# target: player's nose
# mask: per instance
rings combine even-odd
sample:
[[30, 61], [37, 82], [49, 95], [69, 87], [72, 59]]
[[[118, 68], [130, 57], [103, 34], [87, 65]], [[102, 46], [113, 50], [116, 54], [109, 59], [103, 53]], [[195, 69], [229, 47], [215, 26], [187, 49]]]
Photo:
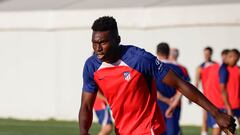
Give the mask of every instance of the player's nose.
[[102, 51], [102, 47], [100, 43], [96, 45], [96, 51], [98, 52]]

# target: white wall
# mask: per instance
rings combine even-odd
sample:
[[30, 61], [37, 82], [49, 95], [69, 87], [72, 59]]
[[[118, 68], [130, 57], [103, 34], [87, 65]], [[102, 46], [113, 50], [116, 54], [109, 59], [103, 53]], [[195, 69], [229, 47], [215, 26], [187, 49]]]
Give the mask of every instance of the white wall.
[[[91, 43], [91, 33], [90, 26], [96, 17], [110, 13], [106, 11], [93, 12], [95, 11], [83, 12], [77, 11], [75, 12], [58, 12], [55, 14], [51, 12], [17, 13], [12, 13], [1, 14], [3, 19], [0, 22], [0, 102], [0, 117], [9, 117], [27, 119], [43, 119], [52, 118], [70, 120], [77, 120], [77, 117], [81, 99], [82, 75], [82, 71], [85, 59], [92, 54]], [[177, 8], [171, 12], [173, 8], [167, 9], [143, 9], [129, 10], [129, 14], [125, 17], [121, 11], [110, 11], [119, 21], [119, 30], [123, 44], [134, 44], [155, 54], [155, 48], [158, 43], [162, 41], [168, 42], [172, 47], [176, 47], [180, 49], [180, 63], [188, 67], [192, 79], [196, 68], [203, 60], [202, 55], [203, 48], [207, 45], [214, 47], [214, 54], [213, 59], [219, 61], [221, 50], [225, 48], [236, 48], [240, 49], [240, 28], [238, 16], [234, 16], [228, 17], [229, 13], [222, 15], [222, 9], [232, 9], [228, 6], [220, 6], [220, 8], [213, 8], [214, 11], [221, 11], [216, 13], [218, 17], [214, 18], [214, 14], [209, 15], [204, 22], [204, 14], [199, 18], [188, 12], [195, 10], [194, 6], [184, 9], [190, 16], [189, 18], [183, 17], [179, 18], [178, 13], [181, 9]], [[201, 109], [195, 105], [187, 105], [186, 99], [184, 99], [183, 106], [183, 111], [181, 121], [182, 124], [195, 124], [199, 125], [201, 122]], [[231, 13], [240, 8], [233, 6]], [[164, 17], [157, 18], [157, 13], [161, 13]], [[204, 7], [207, 11], [211, 7]], [[218, 16], [225, 18], [219, 20]], [[156, 16], [151, 16], [153, 11]], [[167, 13], [172, 17], [168, 18]], [[143, 18], [140, 13], [144, 14]]]
[[[0, 69], [0, 93], [0, 117], [11, 117], [29, 119], [45, 119], [51, 117], [61, 119], [76, 120], [78, 111], [80, 104], [80, 98], [82, 82], [82, 70], [85, 60], [91, 53], [91, 30], [71, 30], [67, 31], [39, 32], [26, 31], [8, 32], [0, 32], [0, 60], [1, 64]], [[182, 28], [171, 28], [148, 30], [138, 30], [120, 29], [123, 44], [133, 44], [143, 48], [153, 53], [157, 44], [162, 41], [168, 42], [172, 47], [176, 47], [180, 49], [180, 57], [179, 61], [189, 68], [191, 78], [193, 78], [195, 69], [199, 63], [203, 61], [202, 56], [202, 50], [207, 45], [214, 47], [214, 60], [220, 61], [220, 53], [223, 48], [230, 48], [234, 47], [240, 49], [240, 39], [236, 36], [240, 34], [240, 27], [184, 27]], [[201, 113], [200, 108], [195, 105], [188, 105], [184, 98], [182, 118], [181, 119], [182, 124], [200, 124], [201, 120]]]

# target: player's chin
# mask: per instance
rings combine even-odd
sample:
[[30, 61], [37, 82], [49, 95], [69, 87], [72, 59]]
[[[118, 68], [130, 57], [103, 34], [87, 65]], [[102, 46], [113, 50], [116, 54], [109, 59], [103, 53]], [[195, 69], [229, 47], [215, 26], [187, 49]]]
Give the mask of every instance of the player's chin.
[[101, 60], [104, 60], [104, 55], [97, 55], [97, 58]]

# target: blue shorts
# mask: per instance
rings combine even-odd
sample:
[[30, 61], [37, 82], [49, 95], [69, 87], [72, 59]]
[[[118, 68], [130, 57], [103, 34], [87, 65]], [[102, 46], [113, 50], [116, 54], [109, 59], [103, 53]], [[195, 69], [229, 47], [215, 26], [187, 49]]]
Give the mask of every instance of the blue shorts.
[[166, 126], [166, 135], [178, 135], [182, 132], [181, 131], [179, 123], [180, 117], [181, 108], [180, 106], [175, 109], [171, 118], [166, 118], [165, 115], [166, 109], [168, 108], [167, 106], [162, 104], [159, 101], [159, 106], [162, 114], [163, 114]]
[[112, 124], [113, 123], [111, 117], [110, 111], [107, 106], [105, 109], [95, 111], [98, 118], [98, 123], [103, 126], [108, 124]]
[[[209, 112], [207, 115], [207, 126], [210, 128], [218, 128], [218, 126], [215, 119], [213, 117]], [[239, 118], [240, 116], [240, 109], [233, 109], [232, 112], [233, 112], [233, 116]], [[224, 109], [220, 109], [220, 111], [225, 112], [227, 111]]]

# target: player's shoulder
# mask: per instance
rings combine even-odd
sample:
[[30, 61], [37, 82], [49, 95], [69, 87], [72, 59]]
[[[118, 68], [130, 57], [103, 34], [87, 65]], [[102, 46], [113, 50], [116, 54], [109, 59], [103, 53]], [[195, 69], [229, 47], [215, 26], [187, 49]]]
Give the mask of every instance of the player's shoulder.
[[100, 66], [102, 62], [97, 58], [95, 54], [92, 55], [88, 58], [87, 59], [85, 62], [85, 67], [90, 68], [96, 69]]
[[173, 70], [177, 72], [181, 72], [180, 73], [182, 72], [181, 67], [180, 65], [177, 65], [173, 63], [167, 62], [169, 63], [164, 63], [171, 68]]
[[122, 57], [126, 57], [137, 58], [135, 57], [140, 58], [152, 59], [155, 58], [152, 54], [146, 51], [146, 50], [136, 46], [132, 45], [120, 45], [120, 46]]
[[223, 63], [220, 65], [220, 70], [226, 70], [227, 68], [227, 64]]
[[207, 62], [203, 62], [197, 67], [202, 68], [204, 68], [206, 63]]

